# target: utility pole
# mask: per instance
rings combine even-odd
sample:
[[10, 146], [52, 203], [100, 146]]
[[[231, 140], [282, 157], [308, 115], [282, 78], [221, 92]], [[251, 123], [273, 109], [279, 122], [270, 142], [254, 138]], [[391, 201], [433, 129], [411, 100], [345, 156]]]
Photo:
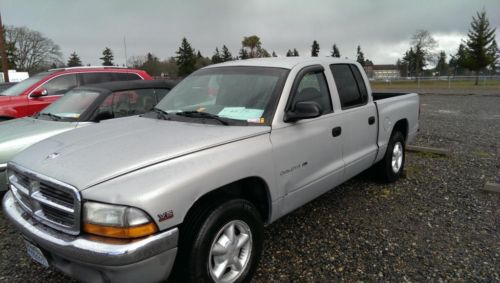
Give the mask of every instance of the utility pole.
[[0, 16], [0, 55], [2, 58], [2, 69], [4, 76], [4, 82], [9, 82], [8, 69], [8, 61], [6, 49], [6, 45], [4, 41], [5, 37], [4, 36], [4, 30], [3, 25], [1, 19], [1, 14]]
[[125, 66], [128, 67], [128, 63], [127, 52], [126, 40], [125, 35], [123, 39], [124, 45], [125, 61]]

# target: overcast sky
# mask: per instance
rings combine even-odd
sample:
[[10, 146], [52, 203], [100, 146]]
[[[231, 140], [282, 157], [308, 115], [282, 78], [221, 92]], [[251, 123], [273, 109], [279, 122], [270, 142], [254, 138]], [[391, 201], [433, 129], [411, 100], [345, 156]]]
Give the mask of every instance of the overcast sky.
[[[186, 37], [193, 47], [205, 56], [212, 56], [216, 46], [226, 44], [235, 57], [238, 53], [243, 36], [256, 34], [261, 38], [262, 46], [270, 52], [274, 51], [280, 56], [284, 56], [287, 50], [296, 48], [302, 56], [310, 56], [310, 48], [314, 39], [320, 43], [320, 56], [328, 56], [334, 42], [339, 47], [342, 57], [355, 58], [356, 46], [361, 45], [366, 57], [378, 64], [393, 64], [408, 49], [411, 35], [418, 29], [428, 29], [439, 44], [437, 50], [445, 50], [447, 54], [455, 53], [461, 39], [466, 37], [473, 14], [485, 8], [492, 27], [500, 27], [500, 0], [416, 0], [412, 1], [392, 0], [347, 0], [343, 1], [323, 0], [173, 0], [166, 1], [98, 0], [0, 0], [0, 10], [4, 24], [27, 27], [39, 31], [56, 42], [61, 47], [65, 62], [72, 51], [78, 52], [84, 64], [101, 64], [99, 58], [105, 46], [110, 47], [115, 54], [115, 64], [125, 63], [124, 40], [125, 36], [128, 57], [145, 54], [150, 52], [163, 59], [174, 55], [180, 44], [182, 37]], [[500, 28], [497, 28], [497, 42], [500, 37]]]

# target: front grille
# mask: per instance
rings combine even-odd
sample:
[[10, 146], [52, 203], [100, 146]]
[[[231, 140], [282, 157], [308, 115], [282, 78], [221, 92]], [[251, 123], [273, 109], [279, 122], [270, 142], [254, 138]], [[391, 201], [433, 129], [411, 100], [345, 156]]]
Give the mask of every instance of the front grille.
[[20, 167], [16, 165], [9, 164], [8, 171], [9, 169], [8, 179], [12, 192], [20, 205], [37, 220], [55, 229], [74, 235], [79, 234], [80, 230], [80, 213], [81, 203], [79, 193], [75, 188], [71, 186]]

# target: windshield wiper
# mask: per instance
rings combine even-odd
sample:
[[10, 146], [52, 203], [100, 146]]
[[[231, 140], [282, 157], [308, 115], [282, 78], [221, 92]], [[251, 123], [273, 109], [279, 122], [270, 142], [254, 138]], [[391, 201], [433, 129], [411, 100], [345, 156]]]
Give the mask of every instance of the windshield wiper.
[[44, 115], [49, 116], [52, 120], [57, 121], [62, 119], [63, 118], [59, 116], [51, 113], [39, 113], [39, 115]]
[[170, 120], [169, 115], [169, 113], [168, 112], [163, 110], [159, 108], [154, 107], [153, 110], [156, 114], [157, 112], [157, 116], [158, 120], [160, 118], [164, 120]]
[[211, 119], [219, 121], [222, 124], [227, 126], [229, 123], [221, 117], [217, 115], [205, 112], [191, 111], [183, 111], [181, 112], [177, 112], [176, 115], [183, 116], [187, 117], [194, 118]]

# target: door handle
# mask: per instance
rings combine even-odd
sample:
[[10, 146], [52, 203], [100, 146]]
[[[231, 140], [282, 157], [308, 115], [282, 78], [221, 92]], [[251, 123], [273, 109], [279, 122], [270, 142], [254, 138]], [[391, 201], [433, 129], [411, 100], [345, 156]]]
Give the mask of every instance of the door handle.
[[336, 127], [332, 129], [332, 133], [333, 137], [335, 137], [340, 136], [342, 131], [341, 127]]
[[369, 126], [370, 125], [371, 125], [375, 123], [375, 117], [374, 116], [370, 116], [368, 119]]

